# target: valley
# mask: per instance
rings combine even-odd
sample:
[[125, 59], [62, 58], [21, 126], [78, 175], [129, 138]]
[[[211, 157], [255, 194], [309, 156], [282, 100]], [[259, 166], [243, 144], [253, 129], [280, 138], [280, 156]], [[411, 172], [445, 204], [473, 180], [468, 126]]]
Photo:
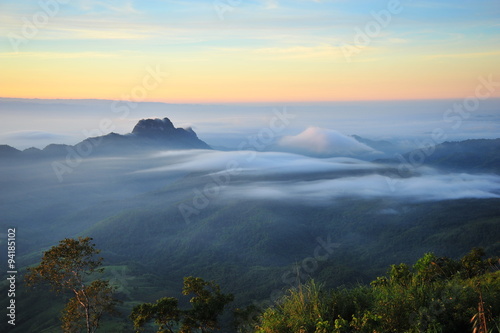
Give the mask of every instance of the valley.
[[[54, 162], [65, 161], [65, 153], [31, 156], [3, 157], [0, 164], [2, 172], [1, 228], [15, 226], [18, 233], [18, 260], [24, 268], [37, 263], [41, 253], [62, 239], [88, 235], [93, 238], [105, 261], [106, 277], [115, 286], [122, 301], [121, 310], [127, 313], [136, 302], [151, 302], [163, 296], [179, 296], [179, 286], [184, 276], [196, 276], [215, 281], [235, 296], [232, 308], [256, 305], [263, 310], [289, 288], [313, 279], [322, 283], [328, 288], [366, 284], [384, 273], [389, 265], [402, 262], [411, 263], [429, 252], [458, 259], [476, 246], [483, 248], [489, 256], [500, 253], [500, 179], [497, 162], [498, 140], [457, 142], [446, 156], [448, 143], [438, 146], [431, 164], [412, 169], [411, 173], [399, 174], [397, 162], [385, 161], [368, 162], [351, 157], [318, 158], [281, 152], [218, 151], [211, 149], [194, 149], [158, 150], [147, 141], [147, 150], [118, 140], [96, 154], [86, 157], [59, 181], [53, 169]], [[13, 332], [23, 332], [43, 321], [44, 332], [57, 331], [57, 321], [44, 319], [56, 312], [63, 297], [49, 303], [49, 295], [45, 305], [32, 320], [20, 320]], [[33, 295], [22, 286], [18, 312], [34, 313]], [[457, 149], [481, 156], [481, 170], [467, 163], [475, 157], [457, 158]], [[115, 325], [131, 326], [130, 322], [123, 317], [110, 320]], [[227, 330], [230, 322], [229, 311], [223, 321]], [[454, 167], [448, 171], [448, 161], [452, 159]]]

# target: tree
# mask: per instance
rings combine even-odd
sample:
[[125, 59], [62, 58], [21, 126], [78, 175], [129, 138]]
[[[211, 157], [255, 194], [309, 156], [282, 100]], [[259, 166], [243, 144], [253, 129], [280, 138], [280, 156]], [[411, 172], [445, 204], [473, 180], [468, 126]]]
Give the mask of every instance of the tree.
[[207, 282], [200, 278], [186, 277], [184, 281], [183, 295], [187, 295], [194, 294], [195, 296], [191, 298], [192, 309], [185, 312], [183, 324], [181, 332], [191, 332], [195, 329], [199, 329], [202, 333], [211, 331], [218, 328], [217, 318], [223, 311], [225, 306], [229, 303], [233, 301], [233, 295], [229, 294], [223, 294], [219, 286], [213, 282]]
[[482, 275], [488, 270], [489, 266], [489, 262], [484, 260], [485, 252], [482, 248], [473, 248], [470, 252], [463, 257], [460, 261], [462, 273], [465, 278], [471, 278]]
[[180, 326], [179, 332], [188, 333], [199, 331], [203, 333], [209, 332], [218, 329], [218, 318], [224, 310], [225, 306], [233, 300], [233, 295], [229, 294], [223, 294], [219, 286], [213, 282], [209, 282], [205, 281], [201, 278], [189, 277], [184, 277], [183, 295], [187, 295], [194, 294], [190, 301], [192, 308], [188, 310], [183, 310], [179, 309], [177, 299], [169, 297], [159, 299], [156, 303], [145, 303], [134, 307], [130, 316], [136, 330], [142, 329], [146, 323], [154, 319], [155, 324], [159, 325], [158, 333], [168, 332], [173, 333], [175, 328]]
[[87, 283], [89, 275], [96, 273], [102, 273], [102, 258], [94, 258], [99, 252], [91, 242], [93, 238], [87, 237], [77, 239], [63, 239], [60, 243], [44, 253], [41, 262], [38, 266], [29, 268], [25, 280], [29, 286], [42, 282], [48, 282], [52, 290], [58, 293], [70, 290], [74, 295], [67, 303], [62, 315], [62, 327], [64, 332], [80, 332], [83, 328], [88, 333], [95, 332], [99, 326], [100, 319], [104, 313], [112, 313], [117, 302], [113, 295], [114, 288], [106, 280], [97, 280]]
[[154, 319], [155, 324], [159, 325], [158, 332], [168, 332], [173, 333], [175, 327], [178, 323], [180, 319], [180, 311], [178, 307], [178, 300], [170, 297], [165, 297], [160, 299], [155, 303], [146, 303], [135, 306], [129, 318], [134, 322], [134, 326], [137, 330], [143, 327], [148, 322]]

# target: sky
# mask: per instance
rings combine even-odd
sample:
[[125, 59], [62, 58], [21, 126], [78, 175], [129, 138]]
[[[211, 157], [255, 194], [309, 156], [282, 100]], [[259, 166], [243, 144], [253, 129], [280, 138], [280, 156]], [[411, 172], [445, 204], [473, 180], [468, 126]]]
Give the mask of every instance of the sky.
[[[500, 2], [496, 0], [442, 0], [428, 1], [406, 0], [289, 0], [192, 0], [188, 1], [174, 0], [49, 0], [33, 1], [3, 0], [0, 7], [0, 97], [16, 98], [129, 100], [133, 102], [153, 101], [171, 103], [224, 103], [406, 100], [464, 98], [474, 93], [481, 77], [500, 82]], [[490, 97], [500, 97], [500, 88], [496, 86]]]

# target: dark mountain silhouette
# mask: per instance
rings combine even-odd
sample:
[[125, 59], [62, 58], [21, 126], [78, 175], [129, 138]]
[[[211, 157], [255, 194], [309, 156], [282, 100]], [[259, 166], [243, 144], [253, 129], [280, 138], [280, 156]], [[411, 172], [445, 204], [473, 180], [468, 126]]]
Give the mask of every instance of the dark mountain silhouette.
[[8, 145], [0, 145], [0, 156], [3, 157], [13, 157], [17, 156], [22, 152]]
[[[495, 139], [472, 139], [463, 141], [451, 142], [445, 142], [432, 147], [428, 147], [412, 151], [402, 155], [405, 161], [410, 164], [412, 160], [419, 163], [415, 166], [426, 165], [454, 172], [462, 172], [495, 173], [500, 174], [500, 138]], [[376, 160], [375, 162], [395, 164], [402, 163], [401, 159], [394, 158], [392, 159], [386, 159]]]
[[74, 146], [62, 144], [50, 144], [42, 150], [31, 148], [21, 151], [7, 145], [0, 145], [0, 158], [5, 158], [20, 157], [24, 158], [65, 156], [69, 151], [76, 151], [83, 157], [91, 154], [104, 154], [109, 155], [122, 154], [139, 150], [143, 151], [152, 150], [200, 149], [213, 149], [207, 144], [198, 138], [195, 132], [190, 128], [185, 129], [181, 128], [175, 128], [173, 124], [167, 117], [163, 119], [143, 119], [138, 122], [131, 133], [123, 135], [112, 132], [106, 135], [86, 139]]
[[167, 118], [162, 119], [144, 119], [139, 121], [134, 128], [129, 138], [134, 138], [135, 140], [153, 145], [157, 144], [158, 145], [174, 149], [212, 149], [206, 143], [199, 139], [194, 131], [190, 128], [185, 129], [181, 128], [175, 128], [171, 121]]
[[491, 172], [500, 173], [500, 139], [476, 139], [457, 142], [445, 142], [436, 146], [434, 152], [427, 157], [426, 161], [429, 165], [441, 168], [445, 168], [449, 170], [460, 171]]

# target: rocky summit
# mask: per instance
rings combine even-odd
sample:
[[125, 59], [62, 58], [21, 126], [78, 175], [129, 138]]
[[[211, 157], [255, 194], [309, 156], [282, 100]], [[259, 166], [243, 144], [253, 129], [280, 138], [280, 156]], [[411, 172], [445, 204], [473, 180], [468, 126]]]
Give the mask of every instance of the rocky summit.
[[176, 129], [173, 124], [168, 118], [161, 119], [155, 118], [157, 119], [143, 119], [138, 122], [133, 129], [132, 134], [141, 135], [163, 134], [172, 133], [176, 131]]
[[132, 131], [132, 135], [142, 139], [146, 139], [153, 143], [169, 146], [173, 148], [187, 148], [210, 149], [210, 147], [204, 142], [200, 140], [194, 131], [190, 128], [175, 128], [171, 121], [167, 118], [160, 119], [143, 119], [139, 121]]
[[22, 152], [12, 147], [5, 145], [0, 145], [0, 158], [22, 157], [26, 158], [41, 157], [55, 157], [67, 155], [68, 152], [79, 151], [91, 152], [91, 154], [110, 155], [132, 153], [138, 150], [142, 151], [153, 150], [198, 149], [211, 149], [211, 147], [203, 141], [199, 139], [194, 131], [190, 128], [175, 128], [173, 124], [167, 117], [163, 119], [142, 119], [134, 127], [132, 132], [124, 135], [115, 133], [110, 133], [106, 135], [86, 139], [74, 146], [59, 144], [51, 144], [42, 150], [32, 149], [28, 149]]
[[164, 148], [177, 149], [211, 149], [208, 145], [197, 137], [196, 133], [190, 128], [175, 128], [172, 122], [168, 118], [160, 119], [142, 119], [136, 124], [130, 136], [128, 137], [137, 139], [144, 143], [148, 143], [157, 146], [164, 146]]

